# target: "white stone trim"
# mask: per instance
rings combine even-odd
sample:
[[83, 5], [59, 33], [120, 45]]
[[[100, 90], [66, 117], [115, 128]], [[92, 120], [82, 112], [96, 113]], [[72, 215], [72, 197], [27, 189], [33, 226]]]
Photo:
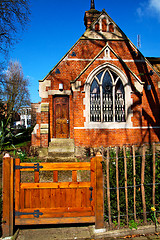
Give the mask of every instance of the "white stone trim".
[[[85, 129], [83, 130], [87, 129], [128, 129], [132, 130], [139, 129], [160, 129], [160, 126], [144, 126], [140, 127], [142, 126], [136, 127], [132, 127], [126, 126], [128, 125], [124, 123], [124, 127], [123, 125], [119, 125], [119, 126], [118, 128], [115, 126], [111, 126], [110, 124], [110, 127], [105, 127], [101, 125], [102, 126], [97, 126], [99, 125], [92, 127], [91, 126], [85, 127], [74, 127], [75, 131], [76, 129], [78, 130], [82, 129], [81, 130]], [[113, 125], [113, 123], [111, 124]], [[120, 124], [119, 122], [118, 124]]]
[[37, 134], [37, 130], [39, 129], [39, 124], [36, 124], [32, 132], [32, 134]]
[[48, 134], [48, 129], [40, 129], [40, 133], [43, 134]]
[[[86, 81], [84, 88], [85, 93], [85, 97], [83, 100], [83, 104], [85, 105], [85, 109], [83, 113], [83, 115], [86, 119], [86, 122], [84, 122], [84, 126], [87, 130], [89, 128], [94, 129], [98, 128], [103, 129], [107, 128], [111, 129], [126, 128], [130, 128], [134, 125], [133, 124], [131, 120], [133, 113], [131, 109], [131, 107], [133, 103], [133, 99], [131, 98], [131, 94], [132, 92], [130, 84], [126, 75], [118, 68], [114, 65], [107, 62], [95, 68], [89, 75]], [[119, 76], [122, 81], [124, 87], [125, 97], [125, 116], [126, 122], [90, 122], [90, 87], [95, 75], [104, 70], [107, 69], [108, 69], [114, 72]]]
[[42, 129], [48, 129], [48, 126], [50, 125], [46, 124], [41, 124], [40, 127]]
[[46, 102], [43, 103], [42, 101], [41, 106], [41, 112], [48, 112], [49, 110], [49, 103], [44, 103]]
[[46, 87], [50, 87], [51, 85], [51, 80], [44, 80], [43, 82], [39, 82], [39, 96], [42, 98], [48, 98], [48, 91], [46, 91]]
[[142, 93], [143, 91], [143, 86], [140, 82], [136, 81], [135, 80], [134, 85], [135, 87], [138, 92]]
[[73, 92], [78, 91], [80, 91], [81, 83], [81, 81], [77, 81], [71, 84], [72, 90]]
[[65, 90], [61, 91], [57, 90], [48, 90], [48, 95], [71, 95], [71, 90]]
[[[69, 58], [71, 59], [67, 59], [67, 61], [93, 61], [93, 59], [86, 59], [72, 58], [73, 59]], [[104, 58], [99, 58], [95, 59], [95, 61], [104, 60], [105, 59], [106, 60], [119, 61], [119, 59], [115, 59], [111, 58], [113, 59], [104, 56]], [[125, 62], [134, 62], [132, 63], [137, 62], [143, 63], [146, 61], [144, 60], [133, 60], [121, 59]]]

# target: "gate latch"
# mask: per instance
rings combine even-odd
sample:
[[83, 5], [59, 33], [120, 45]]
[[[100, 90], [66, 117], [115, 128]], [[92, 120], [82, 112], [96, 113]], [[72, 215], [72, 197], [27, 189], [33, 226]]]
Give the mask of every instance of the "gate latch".
[[92, 195], [93, 187], [90, 187], [89, 190], [91, 191], [90, 195], [90, 199], [88, 200], [92, 201], [93, 200]]

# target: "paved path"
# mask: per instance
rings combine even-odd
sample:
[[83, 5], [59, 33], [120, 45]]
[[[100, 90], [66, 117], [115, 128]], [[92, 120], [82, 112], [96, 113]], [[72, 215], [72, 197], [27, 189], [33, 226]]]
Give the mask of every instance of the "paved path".
[[[19, 231], [17, 239], [14, 234], [14, 238], [4, 238], [5, 240], [9, 239], [26, 240], [77, 240], [125, 240], [155, 240], [159, 239], [160, 240], [160, 234], [156, 234], [154, 233], [155, 229], [154, 226], [142, 226], [137, 228], [139, 229], [123, 229], [111, 231], [107, 231], [104, 229], [99, 230], [95, 230], [94, 225], [90, 226], [75, 226], [77, 227], [71, 226], [58, 227], [46, 228], [41, 228], [21, 229]], [[160, 230], [158, 227], [158, 231], [160, 232]]]
[[154, 240], [158, 239], [160, 240], [160, 235], [156, 234], [154, 234], [154, 227], [152, 226], [141, 227], [137, 230], [123, 229], [124, 230], [111, 231], [107, 232], [103, 230], [104, 231], [95, 231], [94, 226], [86, 226], [72, 227], [68, 227], [64, 226], [66, 227], [51, 228], [31, 229], [24, 229], [19, 231], [19, 234], [17, 240], [45, 240], [43, 239], [50, 240], [55, 240], [53, 239], [62, 240], [110, 240], [115, 239], [119, 240], [124, 239], [122, 240], [128, 239], [133, 240], [131, 239], [138, 240]]

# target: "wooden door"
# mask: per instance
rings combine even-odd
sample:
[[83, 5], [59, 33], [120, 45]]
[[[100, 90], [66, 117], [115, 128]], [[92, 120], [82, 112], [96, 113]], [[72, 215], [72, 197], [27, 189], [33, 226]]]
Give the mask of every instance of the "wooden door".
[[68, 138], [69, 136], [69, 101], [68, 97], [64, 96], [66, 97], [55, 97], [54, 100], [54, 136], [57, 138]]

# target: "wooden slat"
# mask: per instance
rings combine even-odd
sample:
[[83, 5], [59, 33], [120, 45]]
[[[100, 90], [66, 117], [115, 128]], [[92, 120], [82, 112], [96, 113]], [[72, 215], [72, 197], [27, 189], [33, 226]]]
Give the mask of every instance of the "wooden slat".
[[24, 209], [24, 204], [25, 206], [24, 199], [24, 191], [26, 190], [22, 189], [20, 191], [20, 209]]
[[76, 206], [76, 189], [72, 189], [72, 196], [71, 203], [72, 201], [71, 206]]
[[27, 208], [31, 207], [31, 189], [24, 189], [25, 193], [24, 191], [25, 194], [24, 195], [24, 207]]
[[[15, 211], [18, 211], [20, 206], [20, 198], [19, 200], [20, 196], [20, 170], [16, 169], [15, 172]], [[15, 159], [15, 165], [20, 165], [20, 159], [16, 158], [18, 159]]]
[[81, 189], [76, 189], [76, 207], [81, 207], [81, 197], [82, 197], [81, 193]]
[[72, 189], [66, 189], [66, 206], [69, 207], [73, 207], [72, 202]]
[[60, 207], [66, 207], [66, 189], [60, 189]]
[[[90, 197], [91, 193], [89, 189], [87, 187], [86, 192], [86, 207], [90, 207], [91, 205]], [[94, 197], [92, 193], [92, 199]]]
[[152, 147], [153, 149], [153, 188], [152, 193], [153, 205], [155, 208], [155, 183], [156, 169], [156, 162], [155, 155], [156, 153], [155, 148], [155, 144], [154, 142]]
[[34, 181], [35, 183], [39, 183], [39, 173], [40, 172], [36, 171], [34, 173]]
[[106, 175], [107, 189], [107, 196], [108, 210], [109, 224], [111, 228], [112, 223], [111, 218], [111, 209], [110, 194], [110, 187], [109, 172], [109, 157], [110, 153], [109, 152], [109, 148], [107, 148], [107, 152], [106, 167]]
[[95, 212], [96, 220], [95, 224], [95, 228], [98, 229], [103, 228], [104, 226], [104, 202], [103, 185], [103, 178], [102, 161], [102, 155], [99, 155], [97, 154], [94, 160], [96, 161], [96, 200], [95, 205], [96, 203]]
[[54, 189], [58, 188], [60, 189], [61, 188], [81, 188], [90, 187], [90, 182], [60, 182], [56, 183], [48, 182], [44, 183], [45, 182], [41, 183], [21, 183], [21, 188], [24, 189], [38, 189], [45, 188], [43, 189], [48, 188], [56, 188]]
[[86, 196], [87, 197], [86, 193], [87, 193], [86, 189], [87, 191], [87, 188], [83, 188], [82, 190], [81, 188], [81, 192], [82, 198], [81, 207], [86, 207], [87, 200]]
[[48, 188], [44, 189], [40, 189], [40, 204], [41, 208], [50, 208], [51, 206], [51, 189], [46, 189]]
[[13, 173], [13, 159], [8, 156], [3, 158], [3, 196], [2, 194], [3, 200], [3, 212], [2, 229], [3, 237], [7, 237], [11, 235], [13, 235], [13, 198], [14, 200], [13, 191], [13, 186], [14, 188], [13, 181], [14, 176]]
[[96, 191], [96, 173], [95, 175], [96, 167], [96, 163], [95, 158], [91, 158], [90, 163], [91, 164], [90, 167], [90, 176], [91, 180], [90, 187], [93, 187], [92, 195], [92, 199], [93, 199], [90, 203], [92, 207], [93, 213], [94, 215], [95, 213], [95, 200], [97, 192]]
[[54, 208], [56, 205], [56, 189], [51, 189], [51, 208]]
[[77, 182], [77, 171], [72, 171], [72, 182]]
[[[74, 218], [78, 217], [87, 216], [92, 216], [91, 211], [92, 210], [87, 210], [89, 211], [82, 211], [76, 212], [78, 211], [74, 212], [75, 211], [69, 212], [62, 211], [56, 212], [43, 212], [42, 211], [43, 215], [41, 215], [40, 214], [39, 219], [47, 218], [51, 217], [49, 218], [57, 218], [72, 217], [76, 217]], [[35, 218], [33, 214], [32, 213], [32, 211], [28, 212], [31, 213], [31, 214], [26, 215], [26, 214], [20, 216], [16, 216], [16, 219], [20, 218], [23, 219], [31, 218], [35, 219], [36, 217]]]
[[142, 155], [142, 159], [141, 174], [141, 191], [142, 197], [143, 213], [143, 217], [144, 223], [147, 223], [146, 208], [145, 193], [144, 183], [145, 169], [145, 145], [143, 145], [142, 151], [143, 149]]
[[58, 182], [58, 171], [53, 171], [53, 182]]
[[40, 191], [37, 189], [31, 189], [30, 194], [31, 194], [30, 197], [30, 204], [28, 204], [32, 207], [30, 208], [40, 208], [41, 207], [40, 200]]
[[[45, 213], [49, 214], [50, 213], [58, 213], [62, 212], [60, 213], [67, 212], [80, 212], [80, 211], [84, 212], [89, 211], [87, 212], [91, 211], [92, 207], [70, 207], [66, 206], [68, 207], [62, 207], [56, 208], [58, 207], [52, 208], [38, 208], [39, 211], [45, 214]], [[22, 210], [21, 208], [19, 211], [19, 212], [30, 213], [28, 212], [33, 212], [38, 209], [36, 208], [38, 207], [33, 207], [35, 208], [27, 208]]]
[[14, 161], [12, 157], [10, 160], [10, 235], [13, 235], [14, 223]]
[[56, 207], [59, 208], [60, 208], [61, 201], [60, 196], [60, 188], [59, 188], [55, 190], [56, 198]]
[[[53, 171], [57, 170], [58, 171], [63, 170], [61, 171], [67, 170], [65, 171], [71, 170], [69, 171], [78, 170], [90, 170], [90, 162], [60, 162], [58, 163], [39, 163], [40, 166], [43, 166], [43, 168], [40, 168], [40, 171]], [[31, 166], [34, 166], [34, 163], [20, 163], [20, 166], [26, 166], [24, 167], [29, 166], [27, 167]], [[28, 169], [21, 169], [21, 171], [34, 171], [34, 169], [26, 168]], [[16, 165], [18, 165], [17, 163]]]
[[136, 214], [136, 166], [135, 151], [135, 147], [133, 144], [132, 148], [133, 154], [133, 179], [134, 193], [134, 197], [133, 195], [134, 201], [134, 221], [137, 221]]
[[128, 227], [128, 221], [129, 223], [128, 216], [128, 196], [127, 183], [128, 179], [127, 178], [127, 162], [126, 153], [126, 149], [124, 145], [123, 147], [124, 160], [124, 164], [125, 178], [125, 194], [126, 208], [126, 219], [127, 225]]
[[118, 229], [120, 226], [120, 207], [119, 192], [119, 176], [118, 161], [118, 153], [119, 149], [120, 148], [116, 147], [116, 180], [117, 194], [117, 205], [118, 219]]
[[15, 219], [15, 225], [29, 225], [46, 224], [61, 224], [68, 223], [66, 224], [77, 223], [94, 223], [95, 221], [95, 217], [93, 216], [85, 217], [85, 216], [83, 217], [75, 217], [77, 218], [73, 217], [59, 218], [49, 218], [33, 219], [34, 218], [28, 219], [19, 219], [21, 218]]

